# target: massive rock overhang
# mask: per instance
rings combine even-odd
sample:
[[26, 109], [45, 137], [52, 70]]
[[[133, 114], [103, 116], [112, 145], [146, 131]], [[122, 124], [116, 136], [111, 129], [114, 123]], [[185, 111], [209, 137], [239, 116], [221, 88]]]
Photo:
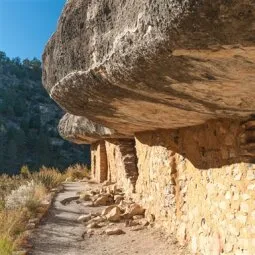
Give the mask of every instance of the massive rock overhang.
[[66, 5], [60, 18], [57, 30], [48, 43], [43, 56], [43, 83], [52, 98], [64, 109], [71, 114], [85, 117], [116, 132], [129, 136], [137, 132], [161, 128], [172, 129], [200, 124], [212, 119], [224, 118], [237, 119], [245, 119], [255, 113], [255, 5], [253, 0], [234, 1], [210, 0], [199, 1], [195, 0], [129, 1], [99, 1], [69, 0]]

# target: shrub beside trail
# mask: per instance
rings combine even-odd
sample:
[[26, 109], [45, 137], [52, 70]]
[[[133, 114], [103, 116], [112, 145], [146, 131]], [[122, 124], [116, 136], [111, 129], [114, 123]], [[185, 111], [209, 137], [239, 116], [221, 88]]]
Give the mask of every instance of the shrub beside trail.
[[5, 174], [0, 175], [0, 255], [7, 255], [11, 254], [16, 250], [23, 246], [26, 242], [27, 235], [30, 234], [28, 230], [31, 222], [37, 218], [41, 218], [48, 208], [49, 203], [45, 203], [46, 200], [50, 201], [50, 194], [53, 189], [58, 187], [63, 182], [67, 180], [72, 181], [79, 180], [85, 178], [89, 178], [89, 171], [87, 167], [79, 164], [67, 168], [65, 172], [60, 172], [58, 169], [42, 167], [39, 172], [30, 172], [27, 166], [22, 167], [19, 175], [13, 176], [9, 176]]

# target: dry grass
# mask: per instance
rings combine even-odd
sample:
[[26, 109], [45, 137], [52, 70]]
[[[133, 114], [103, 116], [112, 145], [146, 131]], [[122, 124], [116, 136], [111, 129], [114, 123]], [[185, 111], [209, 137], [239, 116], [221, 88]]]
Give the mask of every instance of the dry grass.
[[66, 169], [65, 174], [66, 178], [67, 178], [71, 181], [80, 180], [86, 178], [90, 179], [90, 173], [88, 167], [85, 165], [76, 164], [71, 166]]
[[36, 183], [41, 184], [48, 190], [50, 190], [60, 185], [64, 180], [65, 176], [59, 170], [54, 168], [50, 168], [42, 167], [39, 172], [35, 173], [32, 174], [32, 178]]
[[14, 249], [13, 243], [12, 243], [11, 239], [5, 236], [0, 236], [0, 249], [1, 255], [8, 255], [12, 254], [12, 253]]
[[12, 190], [19, 189], [17, 188], [26, 183], [26, 180], [20, 176], [19, 175], [17, 176], [9, 177], [9, 176], [4, 174], [0, 176], [0, 212], [5, 206], [5, 199], [6, 195], [10, 194]]
[[76, 164], [76, 165], [68, 167], [64, 173], [61, 173], [58, 169], [42, 167], [39, 172], [31, 173], [26, 166], [22, 167], [20, 175], [10, 177], [7, 175], [0, 175], [0, 255], [8, 255], [10, 254], [24, 243], [24, 240], [26, 228], [29, 219], [34, 218], [41, 214], [46, 209], [42, 206], [42, 202], [50, 191], [60, 185], [67, 178], [73, 181], [78, 179], [89, 178], [89, 169], [85, 166]]
[[23, 209], [19, 211], [17, 210], [2, 210], [0, 213], [0, 254], [11, 254], [12, 251], [16, 248], [18, 243], [22, 238], [24, 231], [26, 227], [26, 224], [29, 218], [28, 211], [24, 209]]

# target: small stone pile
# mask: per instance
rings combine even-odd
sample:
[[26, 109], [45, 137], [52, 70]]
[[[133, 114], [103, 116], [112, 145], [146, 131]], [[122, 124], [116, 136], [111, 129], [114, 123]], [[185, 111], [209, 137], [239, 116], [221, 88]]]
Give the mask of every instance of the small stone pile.
[[145, 210], [142, 206], [136, 203], [129, 199], [126, 199], [124, 193], [114, 185], [103, 186], [101, 189], [87, 191], [80, 194], [80, 201], [85, 202], [85, 205], [95, 207], [104, 207], [101, 213], [91, 213], [80, 216], [77, 220], [85, 224], [87, 229], [83, 236], [84, 238], [86, 234], [90, 236], [94, 234], [96, 229], [105, 229], [99, 234], [115, 235], [126, 234], [122, 229], [115, 226], [118, 223], [124, 223], [125, 227], [130, 227], [130, 231], [138, 231], [143, 229], [150, 224], [144, 217]]

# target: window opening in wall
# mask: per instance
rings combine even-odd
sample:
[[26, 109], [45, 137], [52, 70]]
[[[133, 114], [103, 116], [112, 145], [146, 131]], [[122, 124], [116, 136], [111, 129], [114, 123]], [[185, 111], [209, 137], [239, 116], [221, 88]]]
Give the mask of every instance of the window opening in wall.
[[96, 173], [96, 157], [94, 154], [93, 161], [93, 162], [94, 167], [93, 172], [94, 177]]

